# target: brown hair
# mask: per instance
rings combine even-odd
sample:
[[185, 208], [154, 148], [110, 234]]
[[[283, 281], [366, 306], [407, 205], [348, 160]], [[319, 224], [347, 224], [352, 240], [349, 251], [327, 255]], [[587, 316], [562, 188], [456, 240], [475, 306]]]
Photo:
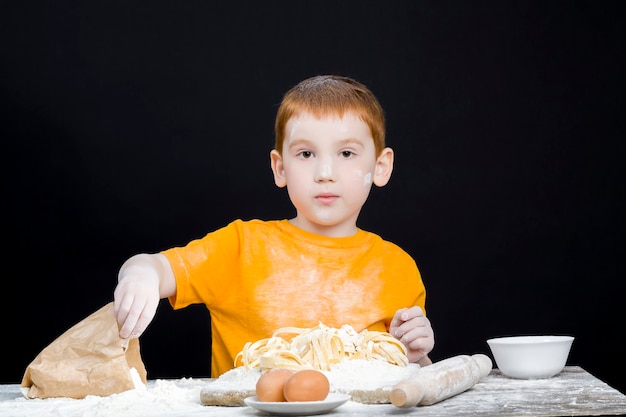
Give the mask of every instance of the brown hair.
[[341, 117], [347, 112], [352, 112], [368, 125], [373, 139], [377, 156], [385, 147], [385, 117], [381, 106], [374, 94], [364, 85], [350, 78], [333, 75], [321, 75], [305, 79], [293, 87], [285, 94], [278, 110], [275, 122], [275, 149], [281, 154], [285, 135], [285, 126], [290, 119], [304, 113], [309, 113], [318, 118], [330, 115], [335, 115]]

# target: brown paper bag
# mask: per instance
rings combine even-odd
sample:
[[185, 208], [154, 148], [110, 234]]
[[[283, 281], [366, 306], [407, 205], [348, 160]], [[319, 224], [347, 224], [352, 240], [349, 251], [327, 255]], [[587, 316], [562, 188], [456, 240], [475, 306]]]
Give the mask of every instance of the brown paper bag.
[[141, 358], [138, 339], [120, 339], [119, 328], [114, 315], [113, 306], [111, 302], [72, 327], [45, 348], [27, 367], [21, 383], [22, 391], [27, 398], [39, 398], [66, 397], [80, 399], [88, 395], [106, 396], [136, 388], [130, 370], [134, 367], [142, 381], [146, 384], [146, 370]]

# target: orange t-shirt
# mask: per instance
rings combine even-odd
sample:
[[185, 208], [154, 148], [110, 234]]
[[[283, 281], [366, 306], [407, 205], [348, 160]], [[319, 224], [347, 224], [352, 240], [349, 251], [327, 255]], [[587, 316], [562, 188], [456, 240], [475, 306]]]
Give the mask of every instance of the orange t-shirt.
[[360, 229], [354, 236], [338, 238], [325, 237], [301, 230], [285, 220], [268, 221], [254, 220], [247, 221], [238, 220], [182, 247], [172, 248], [162, 252], [168, 259], [176, 278], [177, 294], [169, 299], [175, 310], [193, 304], [204, 303], [210, 312], [212, 337], [212, 376], [217, 377], [234, 367], [234, 359], [247, 342], [254, 342], [271, 336], [274, 331], [283, 327], [312, 328], [320, 323], [337, 329], [346, 324], [351, 325], [357, 332], [364, 329], [386, 331], [395, 312], [400, 308], [425, 305], [425, 289], [415, 261], [402, 249], [374, 234]]

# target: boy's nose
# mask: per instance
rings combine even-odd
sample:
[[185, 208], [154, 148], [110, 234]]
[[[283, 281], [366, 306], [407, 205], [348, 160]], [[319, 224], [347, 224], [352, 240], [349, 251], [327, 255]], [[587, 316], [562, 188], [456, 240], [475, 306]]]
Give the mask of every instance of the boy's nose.
[[315, 176], [315, 181], [318, 182], [328, 181], [333, 179], [333, 175], [332, 162], [327, 160], [319, 162], [316, 167]]

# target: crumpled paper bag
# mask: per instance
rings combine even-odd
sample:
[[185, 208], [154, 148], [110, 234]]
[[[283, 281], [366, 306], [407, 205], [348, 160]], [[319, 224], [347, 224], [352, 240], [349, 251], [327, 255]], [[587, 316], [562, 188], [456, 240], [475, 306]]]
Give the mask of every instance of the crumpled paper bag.
[[106, 396], [136, 388], [130, 369], [134, 368], [144, 384], [146, 383], [146, 370], [140, 355], [139, 339], [120, 339], [118, 324], [114, 315], [113, 302], [111, 302], [73, 326], [46, 347], [28, 366], [21, 382], [22, 392], [26, 398], [41, 398], [66, 397], [80, 399], [89, 395]]

